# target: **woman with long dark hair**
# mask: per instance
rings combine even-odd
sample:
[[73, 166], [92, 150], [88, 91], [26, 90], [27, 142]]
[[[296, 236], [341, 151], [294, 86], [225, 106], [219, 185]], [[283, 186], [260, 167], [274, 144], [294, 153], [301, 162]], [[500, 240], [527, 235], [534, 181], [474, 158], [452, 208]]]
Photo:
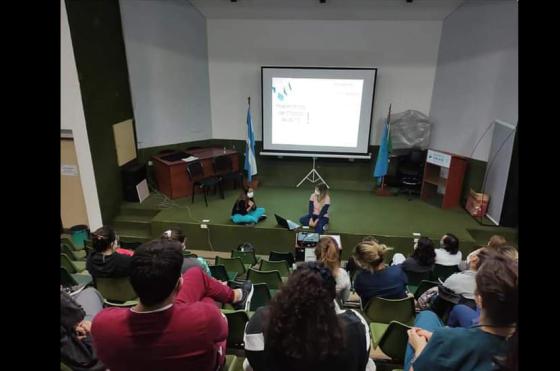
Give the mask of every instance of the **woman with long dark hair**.
[[336, 313], [334, 303], [336, 282], [329, 268], [319, 262], [307, 262], [298, 267], [268, 306], [259, 308], [251, 318], [246, 328], [244, 339], [247, 358], [245, 369], [274, 371], [279, 370], [305, 371], [310, 370], [344, 370], [353, 371], [374, 370], [375, 366], [369, 358], [370, 341], [367, 323], [359, 313], [352, 310]]
[[233, 207], [231, 214], [231, 219], [233, 223], [238, 224], [256, 224], [260, 221], [266, 219], [265, 209], [257, 206], [254, 197], [254, 192], [253, 188], [243, 189]]
[[407, 258], [402, 264], [401, 268], [405, 271], [422, 273], [432, 271], [435, 263], [436, 254], [434, 248], [432, 240], [426, 237], [421, 237], [418, 241], [417, 246], [414, 250], [410, 257]]

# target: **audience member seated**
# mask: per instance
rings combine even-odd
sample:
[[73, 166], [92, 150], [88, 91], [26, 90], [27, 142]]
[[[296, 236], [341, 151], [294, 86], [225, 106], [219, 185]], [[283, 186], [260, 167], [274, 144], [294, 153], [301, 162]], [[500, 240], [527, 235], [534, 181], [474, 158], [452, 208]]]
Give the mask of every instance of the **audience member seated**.
[[406, 286], [408, 282], [407, 276], [402, 270], [400, 265], [389, 266], [384, 263], [384, 258], [389, 248], [384, 245], [373, 242], [360, 242], [354, 249], [354, 258], [356, 262], [361, 269], [357, 274], [354, 283], [354, 287], [364, 306], [374, 297], [380, 297], [388, 299], [398, 299], [406, 297]]
[[[474, 297], [475, 299], [475, 289], [476, 285], [475, 281], [475, 277], [479, 268], [490, 256], [495, 255], [495, 252], [487, 248], [483, 248], [478, 250], [471, 259], [468, 270], [456, 273], [450, 276], [443, 282], [443, 286], [449, 289], [454, 293], [461, 297], [460, 303], [466, 304], [473, 309], [475, 308]], [[421, 310], [429, 308], [438, 294], [438, 286], [435, 286], [423, 293], [417, 301], [417, 309]]]
[[113, 228], [109, 226], [103, 226], [95, 231], [91, 236], [93, 248], [93, 252], [87, 257], [86, 267], [88, 271], [94, 278], [99, 277], [125, 277], [129, 275], [129, 269], [131, 256], [117, 253], [116, 250], [118, 248], [116, 234]]
[[300, 224], [314, 229], [315, 233], [323, 233], [330, 220], [328, 212], [331, 203], [331, 199], [329, 194], [327, 185], [324, 183], [319, 183], [315, 188], [314, 193], [311, 194], [308, 204], [308, 213], [300, 218]]
[[507, 240], [503, 236], [499, 235], [494, 235], [490, 237], [490, 238], [486, 246], [481, 247], [471, 252], [467, 257], [465, 261], [461, 261], [458, 268], [462, 271], [468, 269], [471, 257], [478, 252], [481, 248], [486, 247], [497, 252], [500, 248], [505, 246], [507, 244]]
[[93, 288], [89, 287], [73, 296], [67, 293], [61, 288], [60, 296], [61, 326], [61, 361], [73, 370], [83, 371], [87, 370], [94, 371], [99, 371], [107, 369], [98, 359], [94, 348], [92, 344], [90, 332], [91, 326], [91, 320], [103, 307], [103, 300], [100, 294]]
[[330, 269], [320, 262], [308, 262], [299, 266], [267, 307], [259, 307], [246, 326], [244, 338], [246, 358], [243, 369], [258, 371], [264, 370], [271, 371], [345, 370], [352, 371], [375, 370], [375, 365], [369, 357], [370, 343], [369, 331], [366, 320], [357, 312], [350, 309], [336, 314], [334, 303], [336, 282]]
[[[170, 229], [163, 232], [160, 239], [167, 240], [178, 241], [182, 246], [182, 250], [185, 251], [186, 247], [187, 240], [185, 235], [182, 230], [178, 229]], [[183, 273], [189, 268], [196, 265], [201, 267], [207, 274], [211, 275], [210, 270], [208, 264], [205, 259], [201, 257], [195, 258], [184, 258], [181, 273]]]
[[475, 300], [481, 311], [479, 325], [469, 328], [453, 328], [443, 327], [437, 316], [429, 310], [420, 312], [416, 318], [416, 327], [408, 331], [409, 338], [404, 369], [417, 371], [430, 370], [472, 370], [489, 371], [494, 370], [495, 357], [505, 356], [508, 347], [507, 340], [515, 332], [518, 315], [518, 274], [517, 265], [510, 259], [498, 254], [487, 259], [481, 266], [476, 276], [476, 291]]
[[[99, 359], [112, 371], [129, 370], [190, 370], [213, 371], [224, 365], [228, 327], [226, 319], [214, 301], [230, 301], [234, 299], [234, 291], [205, 274], [200, 267], [192, 267], [181, 276], [181, 267], [183, 263], [182, 246], [177, 241], [155, 240], [142, 245], [136, 250], [130, 265], [130, 281], [139, 298], [139, 304], [131, 308], [105, 308], [94, 318], [92, 326], [92, 335]], [[238, 306], [246, 308], [252, 293], [252, 284], [249, 290], [244, 289]]]
[[497, 251], [498, 254], [508, 257], [513, 260], [517, 263], [518, 261], [518, 250], [514, 247], [509, 245], [505, 245], [505, 246], [498, 247], [496, 251]]
[[440, 248], [435, 249], [436, 257], [435, 263], [440, 265], [449, 266], [459, 265], [462, 260], [462, 254], [459, 250], [459, 242], [456, 236], [450, 233], [447, 233], [441, 238], [440, 243]]
[[239, 197], [234, 205], [232, 209], [231, 215], [231, 219], [233, 223], [238, 224], [256, 224], [262, 220], [266, 219], [265, 210], [264, 208], [258, 208], [254, 199], [254, 191], [251, 187], [247, 189], [242, 191]]
[[[354, 259], [351, 255], [348, 259], [345, 270], [346, 269], [350, 276], [352, 282], [352, 277], [354, 277], [354, 275], [359, 269], [359, 268]], [[362, 239], [362, 242], [372, 242], [379, 243], [377, 239], [375, 237], [371, 236], [367, 236]]]
[[336, 281], [336, 292], [337, 298], [343, 302], [347, 300], [350, 294], [350, 289], [351, 285], [349, 276], [346, 270], [341, 268], [341, 251], [336, 240], [331, 237], [326, 236], [321, 238], [315, 249], [316, 260], [321, 262], [330, 269]]
[[[412, 272], [421, 273], [428, 272], [432, 271], [435, 263], [435, 256], [436, 256], [432, 240], [426, 237], [421, 237], [418, 241], [417, 245], [411, 255], [402, 262], [401, 268], [406, 272]], [[396, 255], [401, 255], [403, 254], [397, 253]], [[393, 261], [395, 261], [395, 257], [393, 257]]]

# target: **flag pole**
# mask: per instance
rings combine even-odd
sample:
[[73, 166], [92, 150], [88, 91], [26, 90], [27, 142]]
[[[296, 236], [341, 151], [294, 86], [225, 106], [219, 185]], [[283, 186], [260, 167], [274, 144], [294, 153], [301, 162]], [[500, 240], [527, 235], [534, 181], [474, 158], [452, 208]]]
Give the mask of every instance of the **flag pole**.
[[[394, 194], [389, 191], [385, 190], [384, 186], [385, 184], [384, 183], [385, 175], [384, 175], [381, 180], [381, 188], [376, 191], [376, 195], [379, 196], [391, 196]], [[390, 123], [391, 110], [392, 104], [390, 104], [387, 121], [387, 125], [389, 126], [390, 129]], [[390, 130], [389, 128], [388, 131], [388, 135], [390, 135]], [[388, 158], [389, 163], [390, 162], [390, 158]]]

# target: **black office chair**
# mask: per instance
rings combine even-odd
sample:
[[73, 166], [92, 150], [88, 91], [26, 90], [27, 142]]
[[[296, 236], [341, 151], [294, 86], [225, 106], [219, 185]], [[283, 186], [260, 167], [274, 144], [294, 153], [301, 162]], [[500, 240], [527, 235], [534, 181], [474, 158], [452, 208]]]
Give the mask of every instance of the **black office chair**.
[[192, 192], [192, 203], [194, 203], [195, 187], [199, 187], [204, 193], [204, 198], [206, 206], [208, 206], [207, 197], [208, 190], [213, 187], [214, 191], [219, 188], [220, 194], [222, 199], [224, 199], [223, 189], [222, 188], [221, 177], [213, 176], [205, 177], [204, 174], [202, 162], [197, 161], [187, 163], [187, 174], [191, 181], [193, 185]]
[[400, 162], [397, 171], [397, 175], [399, 186], [399, 193], [404, 192], [408, 193], [408, 199], [411, 200], [412, 194], [419, 195], [421, 188], [426, 155], [426, 151], [418, 149], [412, 149], [409, 154], [405, 155], [403, 159]]
[[231, 156], [227, 155], [224, 155], [213, 158], [213, 163], [214, 173], [218, 175], [222, 178], [222, 181], [233, 180], [233, 186], [235, 190], [239, 180], [239, 184], [242, 184], [243, 175], [241, 171], [237, 171], [233, 170], [233, 168]]

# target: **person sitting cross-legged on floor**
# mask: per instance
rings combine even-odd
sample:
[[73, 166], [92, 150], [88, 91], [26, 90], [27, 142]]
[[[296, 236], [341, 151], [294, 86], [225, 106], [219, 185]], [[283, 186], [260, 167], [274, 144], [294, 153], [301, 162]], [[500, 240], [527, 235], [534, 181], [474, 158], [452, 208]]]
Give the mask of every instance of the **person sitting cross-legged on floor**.
[[262, 220], [266, 219], [265, 209], [257, 206], [254, 197], [254, 191], [251, 187], [247, 189], [242, 191], [236, 202], [233, 207], [231, 213], [231, 219], [233, 223], [238, 224], [256, 224]]
[[131, 308], [105, 308], [94, 318], [91, 330], [98, 357], [111, 371], [132, 370], [140, 371], [157, 370], [190, 370], [213, 371], [224, 364], [226, 343], [228, 332], [227, 320], [213, 300], [237, 302], [237, 306], [246, 309], [252, 293], [252, 284], [248, 290], [245, 286], [242, 295], [208, 276], [200, 267], [192, 267], [181, 276], [181, 267], [183, 263], [182, 246], [177, 241], [155, 240], [142, 245], [136, 250], [130, 265], [130, 282], [139, 298], [139, 303]]

